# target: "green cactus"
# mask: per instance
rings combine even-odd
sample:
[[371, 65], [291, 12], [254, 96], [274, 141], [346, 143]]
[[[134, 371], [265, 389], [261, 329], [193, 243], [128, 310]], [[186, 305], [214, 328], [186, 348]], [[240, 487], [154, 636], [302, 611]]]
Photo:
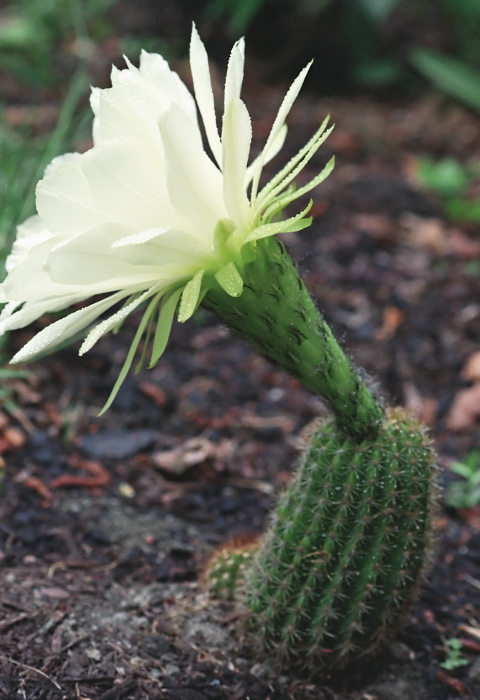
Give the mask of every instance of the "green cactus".
[[310, 675], [323, 667], [343, 667], [359, 657], [372, 654], [397, 631], [422, 578], [430, 550], [435, 454], [425, 433], [405, 411], [398, 409], [389, 411], [375, 440], [353, 441], [331, 420], [317, 428], [292, 482], [280, 498], [266, 533], [254, 550], [251, 546], [245, 559], [242, 550], [225, 548], [212, 557], [206, 576], [210, 590], [228, 599], [235, 598], [247, 612], [246, 623], [248, 633], [258, 650], [277, 659], [280, 665], [298, 668]]
[[244, 576], [244, 604], [248, 611], [248, 630], [263, 651], [275, 656], [283, 663], [313, 672], [327, 663], [330, 667], [346, 665], [356, 657], [370, 654], [397, 629], [422, 577], [430, 545], [430, 538], [435, 454], [424, 432], [410, 416], [399, 409], [389, 412], [376, 439], [356, 442], [345, 436], [331, 420], [316, 431], [293, 482], [281, 497], [249, 571]]
[[245, 540], [237, 539], [228, 542], [215, 550], [205, 567], [204, 574], [204, 581], [209, 591], [216, 596], [228, 601], [232, 601], [239, 598], [244, 591], [242, 584], [251, 566], [253, 558], [258, 548], [258, 538], [246, 538]]
[[210, 289], [205, 300], [229, 326], [268, 357], [329, 401], [335, 416], [315, 429], [292, 483], [278, 501], [265, 536], [246, 553], [235, 546], [224, 548], [211, 558], [205, 576], [209, 590], [241, 604], [248, 634], [258, 650], [277, 659], [282, 667], [289, 666], [313, 674], [323, 667], [341, 668], [361, 656], [370, 655], [397, 632], [404, 615], [421, 582], [428, 557], [435, 487], [435, 453], [422, 426], [402, 409], [385, 409], [346, 357], [313, 302], [283, 246], [275, 240], [260, 241], [256, 259], [244, 268], [245, 289], [239, 298], [225, 300], [222, 290]]

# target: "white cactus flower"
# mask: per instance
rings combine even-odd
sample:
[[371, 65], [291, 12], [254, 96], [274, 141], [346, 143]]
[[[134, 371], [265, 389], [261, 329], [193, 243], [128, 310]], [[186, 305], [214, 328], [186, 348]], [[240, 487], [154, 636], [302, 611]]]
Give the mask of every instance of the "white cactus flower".
[[[333, 168], [333, 158], [311, 182], [296, 191], [291, 183], [329, 134], [327, 119], [300, 152], [269, 182], [260, 189], [261, 168], [281, 150], [286, 134], [285, 120], [301, 88], [309, 67], [303, 69], [286, 94], [260, 156], [248, 164], [252, 133], [249, 112], [240, 97], [244, 68], [244, 41], [238, 41], [231, 52], [226, 76], [222, 128], [219, 134], [206, 50], [193, 26], [190, 48], [190, 60], [196, 103], [184, 83], [160, 55], [142, 52], [138, 69], [127, 60], [127, 69], [112, 69], [112, 88], [92, 90], [91, 104], [94, 115], [92, 148], [83, 154], [73, 153], [53, 159], [36, 189], [37, 214], [18, 227], [16, 240], [6, 264], [7, 277], [0, 287], [0, 301], [6, 304], [0, 316], [0, 333], [28, 325], [44, 313], [57, 311], [94, 297], [98, 298], [60, 318], [36, 334], [11, 360], [20, 363], [52, 349], [83, 330], [89, 329], [79, 353], [83, 354], [138, 307], [145, 308], [114, 394], [128, 370], [143, 334], [152, 334], [151, 367], [164, 350], [176, 310], [180, 322], [192, 316], [211, 285], [220, 285], [228, 296], [242, 295], [242, 268], [255, 254], [255, 241], [282, 232], [301, 230], [310, 224], [307, 208], [291, 218], [279, 221], [283, 208], [319, 184]], [[212, 155], [206, 152], [197, 115], [197, 105]], [[92, 323], [116, 306], [120, 307], [91, 328]]]

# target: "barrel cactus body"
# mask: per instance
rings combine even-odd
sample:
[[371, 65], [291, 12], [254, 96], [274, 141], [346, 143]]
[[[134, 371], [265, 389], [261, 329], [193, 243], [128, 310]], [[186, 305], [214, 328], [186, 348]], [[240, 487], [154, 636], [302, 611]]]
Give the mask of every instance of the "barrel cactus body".
[[299, 470], [290, 486], [281, 497], [246, 579], [244, 603], [248, 609], [248, 628], [263, 650], [294, 666], [301, 666], [311, 673], [327, 662], [329, 666], [345, 665], [354, 658], [374, 652], [379, 644], [395, 632], [422, 576], [430, 540], [433, 483], [432, 478], [435, 455], [423, 430], [401, 410], [389, 412], [375, 441], [356, 442], [346, 437], [333, 421], [324, 425], [315, 433]]
[[258, 549], [258, 537], [248, 537], [246, 538], [237, 538], [224, 544], [214, 551], [204, 568], [204, 581], [210, 593], [227, 601], [238, 600], [244, 593], [244, 582], [252, 563], [253, 558]]
[[[397, 632], [405, 612], [421, 581], [430, 544], [435, 454], [424, 431], [403, 411], [399, 409], [387, 413], [376, 440], [353, 441], [331, 420], [315, 431], [295, 478], [280, 498], [268, 528], [250, 562], [237, 574], [238, 595], [245, 609], [247, 630], [259, 651], [277, 659], [282, 666], [300, 668], [311, 675], [327, 664], [329, 669], [342, 667], [363, 656], [371, 654]], [[225, 568], [228, 558], [225, 550], [221, 557]]]

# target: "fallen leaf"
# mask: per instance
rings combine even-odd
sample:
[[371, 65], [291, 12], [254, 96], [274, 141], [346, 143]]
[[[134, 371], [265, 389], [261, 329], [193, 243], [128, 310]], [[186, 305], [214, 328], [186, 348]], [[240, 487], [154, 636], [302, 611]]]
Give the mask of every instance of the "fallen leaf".
[[25, 444], [26, 440], [25, 434], [19, 428], [13, 427], [7, 427], [3, 432], [3, 436], [8, 443], [12, 449], [17, 449], [21, 447]]
[[466, 259], [475, 260], [480, 259], [480, 242], [474, 240], [458, 229], [454, 228], [449, 230], [448, 234], [449, 246], [450, 252], [459, 257]]
[[402, 217], [400, 223], [404, 231], [404, 236], [407, 243], [411, 246], [417, 248], [426, 248], [437, 254], [445, 254], [448, 250], [448, 242], [445, 223], [439, 219], [421, 217], [411, 213], [405, 213]]
[[474, 381], [472, 382], [480, 381], [480, 351], [477, 351], [468, 357], [465, 363], [461, 373], [462, 378], [468, 381]]
[[403, 386], [404, 401], [405, 407], [415, 415], [419, 421], [429, 426], [433, 426], [436, 419], [438, 407], [438, 401], [433, 397], [426, 397], [421, 394], [413, 383], [409, 381], [406, 381]]
[[156, 384], [152, 382], [142, 382], [139, 386], [140, 391], [145, 395], [150, 398], [157, 406], [162, 407], [167, 403], [167, 397], [164, 391]]
[[374, 240], [381, 241], [391, 242], [396, 240], [398, 231], [398, 227], [394, 222], [391, 217], [380, 214], [357, 214], [352, 217], [352, 225], [357, 229], [371, 236]]
[[64, 589], [59, 587], [45, 587], [40, 589], [40, 594], [47, 597], [51, 598], [60, 599], [65, 599], [70, 597], [70, 593]]
[[447, 417], [447, 425], [449, 429], [457, 431], [465, 431], [474, 428], [480, 419], [480, 382], [478, 382], [471, 387], [459, 391], [454, 400]]
[[178, 475], [182, 474], [192, 467], [202, 463], [208, 459], [223, 460], [231, 454], [233, 447], [232, 441], [228, 440], [223, 440], [217, 443], [212, 442], [203, 437], [197, 437], [188, 440], [183, 444], [173, 449], [154, 453], [152, 456], [153, 463], [158, 467], [170, 473]]
[[385, 308], [383, 314], [381, 327], [375, 332], [375, 339], [381, 341], [391, 339], [395, 334], [397, 329], [404, 319], [404, 314], [398, 307], [390, 305]]
[[71, 465], [75, 468], [87, 472], [90, 476], [63, 474], [52, 480], [49, 485], [52, 488], [59, 488], [69, 486], [76, 486], [90, 488], [96, 488], [105, 486], [109, 484], [111, 479], [111, 475], [109, 471], [103, 467], [101, 463], [96, 461], [83, 459], [74, 454], [70, 459]]

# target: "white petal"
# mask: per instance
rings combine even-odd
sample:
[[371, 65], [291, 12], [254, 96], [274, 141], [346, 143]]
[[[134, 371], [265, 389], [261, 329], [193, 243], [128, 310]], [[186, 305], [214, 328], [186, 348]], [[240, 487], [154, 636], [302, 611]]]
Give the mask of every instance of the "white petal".
[[161, 226], [183, 226], [184, 218], [178, 215], [171, 204], [166, 181], [166, 167], [163, 155], [140, 148], [132, 141], [106, 143], [96, 147], [83, 155], [82, 168], [103, 221], [117, 221], [138, 231]]
[[177, 213], [171, 204], [167, 188], [163, 151], [149, 151], [132, 142], [116, 142], [102, 144], [83, 154], [54, 161], [55, 167], [50, 166], [46, 176], [37, 187], [37, 207], [46, 227], [56, 233], [68, 236], [87, 230], [106, 221], [118, 221], [137, 230], [149, 229], [161, 225], [181, 227], [186, 223], [185, 218]]
[[32, 216], [17, 227], [16, 238], [13, 244], [11, 252], [7, 258], [5, 265], [6, 272], [10, 272], [22, 262], [26, 259], [32, 249], [36, 246], [53, 237], [52, 233], [46, 229], [40, 217], [36, 216]]
[[3, 309], [0, 321], [0, 334], [13, 330], [25, 327], [45, 314], [48, 313], [59, 311], [85, 299], [85, 293], [83, 289], [81, 292], [74, 293], [65, 292], [64, 296], [26, 302], [21, 308], [18, 308], [22, 302], [11, 302]]
[[160, 124], [167, 163], [167, 179], [170, 198], [178, 212], [185, 212], [197, 231], [201, 232], [206, 241], [213, 240], [213, 233], [218, 220], [227, 217], [222, 194], [222, 175], [213, 163], [203, 149], [200, 132], [192, 127], [191, 123], [176, 105], [172, 105], [164, 117], [160, 120]]
[[147, 265], [134, 265], [127, 258], [116, 255], [112, 250], [112, 244], [121, 236], [131, 231], [116, 224], [104, 224], [104, 225], [78, 235], [59, 245], [50, 252], [45, 262], [44, 267], [52, 281], [60, 285], [82, 285], [86, 291], [85, 296], [141, 286], [150, 286], [161, 279], [161, 267], [157, 261], [153, 260]]
[[230, 101], [224, 118], [222, 137], [223, 152], [224, 196], [225, 202], [229, 216], [236, 225], [248, 224], [249, 204], [245, 188], [246, 173], [252, 135], [250, 116], [244, 103], [239, 99], [235, 98]]
[[67, 236], [91, 227], [101, 221], [97, 206], [91, 193], [91, 187], [82, 169], [82, 155], [76, 153], [62, 156], [53, 160], [46, 170], [44, 177], [38, 184], [36, 190], [36, 199], [37, 209], [46, 227], [53, 233]]
[[117, 241], [112, 244], [112, 250], [136, 265], [142, 265], [156, 261], [160, 268], [167, 263], [176, 263], [189, 269], [193, 266], [198, 268], [209, 264], [212, 255], [211, 246], [183, 231], [172, 229], [161, 228], [153, 229], [128, 236]]
[[[132, 75], [123, 83], [133, 83], [130, 87], [117, 85], [116, 87], [93, 91], [91, 99], [91, 105], [95, 115], [93, 129], [95, 146], [112, 141], [132, 138], [132, 134], [137, 134], [137, 138], [150, 143], [152, 147], [159, 141], [156, 126], [156, 120], [166, 107], [165, 103], [152, 87], [148, 85], [137, 76]], [[137, 107], [142, 104], [148, 109], [144, 112]]]
[[172, 71], [162, 57], [142, 52], [139, 70], [132, 66], [125, 70], [112, 69], [112, 87], [94, 92], [91, 99], [91, 105], [95, 115], [94, 131], [96, 144], [121, 139], [133, 139], [154, 148], [159, 147], [158, 120], [171, 103], [178, 104], [192, 122], [196, 122], [196, 112], [194, 100], [176, 73]]
[[81, 298], [88, 296], [83, 284], [75, 285], [69, 279], [66, 285], [60, 285], [53, 281], [43, 267], [45, 261], [55, 245], [58, 244], [58, 238], [53, 237], [33, 247], [27, 256], [23, 259], [11, 270], [0, 287], [8, 300], [20, 302], [34, 302], [63, 297], [68, 297], [71, 293], [76, 297], [79, 293]]
[[154, 53], [149, 53], [142, 49], [140, 60], [140, 65], [139, 72], [141, 77], [147, 81], [160, 93], [167, 104], [172, 102], [179, 105], [191, 119], [195, 123], [197, 119], [197, 113], [194, 99], [186, 86], [180, 78], [177, 73], [170, 69], [168, 62], [161, 55]]
[[169, 230], [166, 226], [161, 228], [153, 228], [129, 235], [118, 239], [112, 245], [112, 249], [130, 246], [138, 246], [149, 242]]
[[38, 333], [12, 358], [11, 362], [16, 363], [28, 361], [38, 354], [53, 348], [68, 339], [87, 326], [103, 312], [128, 295], [123, 291], [99, 301], [87, 307], [76, 311], [46, 327]]
[[205, 128], [205, 130], [210, 147], [218, 165], [221, 166], [222, 156], [222, 148], [218, 131], [214, 103], [214, 97], [211, 82], [208, 59], [208, 55], [196, 29], [195, 25], [193, 25], [190, 46], [190, 63], [196, 99]]
[[300, 91], [312, 62], [310, 62], [300, 73], [294, 81], [287, 92], [283, 100], [273, 124], [263, 150], [260, 156], [260, 161], [261, 165], [255, 173], [252, 188], [252, 203], [256, 196], [260, 176], [263, 165], [266, 161], [266, 155], [271, 151], [281, 129], [284, 127], [285, 121]]
[[244, 73], [245, 43], [243, 38], [236, 42], [231, 52], [229, 59], [225, 83], [224, 102], [224, 113], [226, 113], [231, 100], [240, 98], [240, 96]]

